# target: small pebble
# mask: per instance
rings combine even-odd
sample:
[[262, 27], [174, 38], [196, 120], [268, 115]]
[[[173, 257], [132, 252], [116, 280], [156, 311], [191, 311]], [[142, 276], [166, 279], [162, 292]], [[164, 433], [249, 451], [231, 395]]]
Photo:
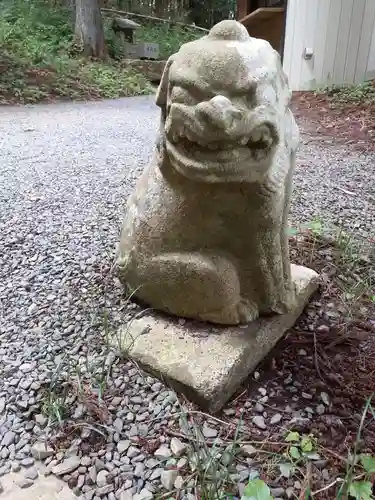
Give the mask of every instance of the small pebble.
[[329, 396], [326, 392], [322, 392], [320, 395], [322, 402], [327, 406], [331, 405], [330, 404], [330, 401]]
[[302, 392], [302, 396], [304, 399], [308, 399], [309, 400], [313, 399], [313, 396], [311, 394], [304, 392]]
[[25, 478], [18, 481], [15, 483], [22, 489], [26, 489], [30, 487], [34, 484], [34, 481], [30, 479]]
[[160, 480], [162, 485], [167, 491], [171, 491], [173, 488], [178, 475], [178, 471], [173, 469], [169, 469], [171, 470], [165, 470], [161, 473]]
[[155, 451], [154, 454], [155, 457], [161, 460], [165, 460], [171, 458], [172, 454], [170, 449], [167, 446], [163, 445]]
[[176, 479], [174, 483], [174, 487], [178, 490], [179, 490], [183, 487], [184, 483], [184, 481], [183, 477], [179, 475]]
[[243, 445], [242, 447], [241, 445], [241, 450], [244, 455], [249, 457], [253, 457], [257, 452], [257, 450], [254, 446], [250, 445]]
[[126, 454], [130, 459], [131, 459], [139, 455], [140, 454], [140, 450], [137, 448], [133, 446], [130, 446]]
[[325, 406], [322, 404], [321, 404], [317, 406], [316, 411], [319, 415], [323, 415], [325, 412]]
[[253, 424], [257, 426], [260, 429], [265, 430], [267, 427], [265, 423], [264, 417], [259, 415], [257, 416], [255, 416], [252, 420]]
[[259, 413], [263, 413], [264, 409], [264, 406], [260, 403], [258, 401], [255, 405], [254, 409]]
[[38, 478], [38, 472], [35, 467], [31, 467], [25, 471], [24, 475], [26, 479], [35, 480]]
[[230, 409], [224, 409], [223, 412], [226, 416], [234, 416], [236, 414], [236, 410], [232, 408], [228, 408]]
[[300, 482], [298, 481], [294, 482], [294, 486], [293, 484], [294, 489], [301, 490], [302, 488], [302, 486]]
[[279, 488], [271, 488], [271, 493], [273, 497], [278, 497], [283, 498], [285, 494], [285, 489], [281, 487], [277, 487]]
[[178, 458], [182, 456], [186, 451], [187, 447], [188, 446], [179, 439], [175, 437], [174, 436], [171, 440], [170, 447], [171, 450], [173, 455]]
[[12, 472], [17, 473], [21, 470], [21, 467], [19, 463], [17, 462], [12, 462], [11, 466]]
[[217, 437], [218, 433], [218, 431], [217, 430], [210, 427], [205, 423], [204, 423], [202, 431], [204, 436], [204, 437], [208, 439]]
[[276, 413], [278, 414], [273, 415], [270, 421], [271, 425], [274, 425], [279, 423], [282, 419], [282, 415], [280, 413]]

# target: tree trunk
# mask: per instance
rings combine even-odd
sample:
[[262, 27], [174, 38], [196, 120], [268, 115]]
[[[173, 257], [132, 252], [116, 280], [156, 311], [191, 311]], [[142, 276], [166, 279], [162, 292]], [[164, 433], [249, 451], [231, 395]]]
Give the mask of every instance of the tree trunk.
[[163, 18], [167, 9], [166, 8], [165, 1], [163, 0], [155, 0], [155, 16]]
[[103, 24], [100, 8], [100, 0], [76, 0], [76, 11], [75, 34], [75, 38], [76, 42], [82, 50], [83, 54], [87, 57], [104, 58], [106, 54], [104, 35]]

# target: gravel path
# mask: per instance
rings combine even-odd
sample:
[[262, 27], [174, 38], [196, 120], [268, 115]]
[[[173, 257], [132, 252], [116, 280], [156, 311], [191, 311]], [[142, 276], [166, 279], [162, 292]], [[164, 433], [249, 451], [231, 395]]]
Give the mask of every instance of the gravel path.
[[[161, 484], [173, 488], [178, 471], [164, 472], [165, 466], [180, 464], [181, 444], [159, 435], [162, 427], [170, 424], [171, 416], [178, 410], [174, 394], [150, 377], [145, 377], [130, 363], [120, 367], [101, 340], [107, 311], [113, 328], [134, 314], [134, 309], [125, 304], [119, 286], [110, 274], [113, 253], [118, 237], [124, 203], [131, 188], [152, 151], [158, 123], [158, 111], [151, 98], [143, 97], [86, 104], [68, 104], [0, 109], [1, 164], [0, 193], [0, 476], [11, 468], [32, 467], [31, 451], [37, 457], [34, 441], [45, 436], [49, 425], [41, 410], [47, 399], [42, 390], [49, 386], [49, 394], [54, 395], [54, 372], [64, 377], [70, 370], [79, 375], [100, 393], [102, 371], [110, 371], [108, 384], [110, 399], [107, 404], [112, 432], [103, 444], [93, 430], [91, 446], [77, 462], [60, 454], [47, 453], [47, 464], [73, 488], [84, 493], [87, 499], [129, 499], [133, 493], [138, 500], [150, 498]], [[374, 175], [375, 155], [361, 156], [328, 143], [321, 144], [305, 137], [299, 156], [292, 213], [292, 224], [308, 221], [315, 217], [341, 224], [368, 237], [375, 228]], [[129, 442], [146, 436], [156, 444], [150, 458]], [[84, 418], [85, 409], [77, 400], [71, 400], [75, 421]], [[85, 429], [71, 445], [73, 450], [90, 440], [90, 430]], [[55, 414], [58, 404], [54, 398], [47, 404], [50, 414]], [[252, 471], [242, 468], [239, 473], [244, 481]], [[218, 430], [208, 427], [207, 435], [214, 438]]]

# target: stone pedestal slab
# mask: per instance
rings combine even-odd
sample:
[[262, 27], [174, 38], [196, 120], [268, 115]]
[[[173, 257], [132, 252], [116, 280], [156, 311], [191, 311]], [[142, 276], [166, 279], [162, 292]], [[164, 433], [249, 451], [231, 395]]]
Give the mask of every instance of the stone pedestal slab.
[[256, 367], [275, 345], [280, 338], [294, 325], [319, 283], [319, 276], [312, 270], [304, 267], [292, 265], [292, 279], [296, 286], [296, 299], [293, 309], [287, 314], [259, 319], [245, 326], [237, 327], [217, 327], [210, 324], [184, 320], [156, 313], [146, 314], [120, 329], [113, 343], [137, 362], [146, 370], [185, 394], [206, 410], [213, 412], [219, 411]]

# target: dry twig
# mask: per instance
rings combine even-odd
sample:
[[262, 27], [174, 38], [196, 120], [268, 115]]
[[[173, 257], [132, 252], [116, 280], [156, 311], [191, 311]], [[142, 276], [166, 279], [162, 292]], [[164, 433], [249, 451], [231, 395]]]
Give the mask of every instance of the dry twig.
[[174, 21], [169, 19], [165, 19], [153, 16], [150, 16], [142, 14], [133, 13], [115, 9], [106, 8], [102, 8], [101, 11], [105, 13], [131, 17], [135, 17], [148, 20], [150, 21], [159, 22], [176, 25], [179, 26], [204, 32], [208, 32], [209, 30], [205, 28], [194, 25], [183, 23], [178, 21]]

